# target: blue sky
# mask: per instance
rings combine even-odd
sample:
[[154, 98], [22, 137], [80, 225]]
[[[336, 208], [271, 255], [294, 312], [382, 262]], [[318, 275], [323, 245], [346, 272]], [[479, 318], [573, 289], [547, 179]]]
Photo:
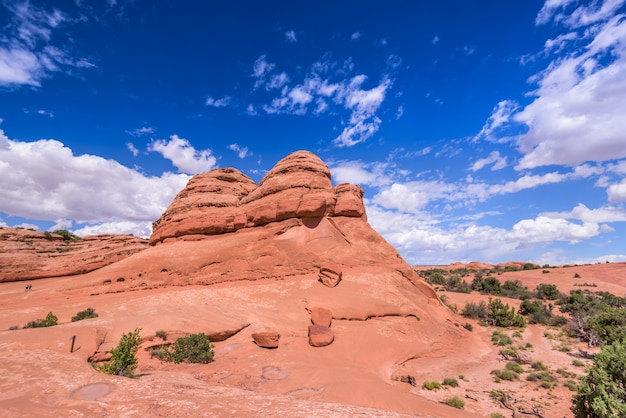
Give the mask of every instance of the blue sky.
[[118, 0], [0, 1], [0, 225], [71, 230], [78, 234], [121, 233], [149, 236], [152, 225], [192, 175], [218, 167], [236, 167], [257, 181], [285, 155], [302, 148], [316, 153], [330, 166], [334, 183], [349, 182], [362, 185], [370, 224], [412, 264], [441, 264], [459, 261], [501, 262], [519, 260], [548, 264], [626, 261], [626, 0], [582, 1], [571, 0], [521, 1], [410, 1], [272, 2], [242, 1], [220, 2]]

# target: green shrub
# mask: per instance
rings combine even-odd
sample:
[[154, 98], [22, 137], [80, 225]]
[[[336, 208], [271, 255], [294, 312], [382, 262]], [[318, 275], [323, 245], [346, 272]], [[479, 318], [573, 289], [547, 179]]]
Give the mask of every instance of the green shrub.
[[40, 319], [33, 321], [28, 322], [26, 326], [23, 328], [31, 328], [48, 327], [57, 325], [58, 321], [58, 318], [51, 312], [49, 312], [46, 317], [45, 319]]
[[443, 382], [441, 383], [445, 386], [458, 387], [458, 383], [457, 379], [447, 377], [449, 378], [444, 378]]
[[473, 332], [473, 325], [470, 323], [466, 323], [462, 326], [467, 330], [471, 332], [472, 330]]
[[79, 312], [74, 316], [71, 319], [72, 322], [74, 322], [85, 319], [94, 318], [98, 317], [98, 315], [93, 308], [86, 308], [88, 309]]
[[488, 311], [488, 322], [492, 325], [499, 327], [524, 327], [526, 324], [525, 319], [520, 315], [515, 313], [515, 309], [510, 307], [508, 304], [504, 304], [500, 299], [490, 299], [487, 307]]
[[501, 346], [506, 346], [512, 344], [512, 339], [505, 333], [499, 330], [493, 330], [491, 340], [494, 345]]
[[171, 361], [175, 363], [187, 362], [188, 363], [201, 363], [205, 364], [210, 362], [213, 360], [214, 354], [213, 347], [209, 339], [203, 332], [199, 334], [192, 334], [186, 337], [178, 338], [172, 346], [164, 349], [163, 359], [166, 361]]
[[575, 381], [570, 379], [570, 380], [565, 381], [563, 384], [563, 386], [567, 387], [569, 390], [574, 392], [578, 391], [578, 386], [576, 382]]
[[501, 370], [493, 370], [492, 372], [498, 379], [510, 381], [517, 380], [519, 377], [517, 373], [511, 370], [505, 369]]
[[518, 363], [514, 362], [508, 362], [505, 367], [508, 370], [510, 370], [516, 373], [520, 374], [524, 372], [524, 370]]
[[504, 416], [500, 413], [490, 413], [489, 418], [504, 418]]
[[463, 409], [464, 407], [464, 401], [460, 398], [458, 396], [454, 396], [454, 397], [447, 399], [444, 403], [449, 406], [459, 409]]
[[585, 363], [580, 360], [576, 359], [575, 358], [572, 362], [572, 365], [576, 367], [584, 367], [585, 365]]
[[162, 330], [157, 330], [155, 336], [156, 334], [156, 337], [163, 339], [161, 340], [165, 340], [167, 339], [167, 335], [166, 331]]
[[138, 328], [131, 332], [123, 334], [117, 346], [111, 351], [112, 357], [110, 361], [100, 366], [100, 370], [108, 374], [132, 377], [138, 362], [136, 356], [140, 342], [139, 334], [142, 328]]
[[560, 298], [561, 295], [557, 288], [555, 284], [542, 284], [537, 285], [536, 289], [537, 297], [541, 299], [555, 300]]
[[18, 330], [19, 328], [19, 326], [18, 325], [15, 325], [11, 326], [7, 329], [10, 330]]
[[430, 390], [437, 390], [442, 388], [441, 384], [439, 382], [435, 381], [425, 381], [422, 386], [423, 389]]
[[572, 410], [576, 417], [595, 417], [602, 418], [626, 416], [626, 370], [626, 339], [602, 347], [601, 352], [595, 355], [592, 366], [588, 369], [588, 374], [581, 379], [578, 392], [574, 397]]

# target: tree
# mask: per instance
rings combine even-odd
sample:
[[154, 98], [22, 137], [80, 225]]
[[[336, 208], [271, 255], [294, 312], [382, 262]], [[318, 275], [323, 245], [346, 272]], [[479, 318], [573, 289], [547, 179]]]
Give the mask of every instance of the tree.
[[595, 417], [602, 418], [626, 416], [626, 339], [602, 347], [601, 352], [596, 355], [587, 375], [581, 379], [578, 394], [574, 396], [572, 410], [577, 418]]
[[520, 315], [515, 313], [515, 309], [504, 303], [499, 299], [492, 300], [490, 297], [488, 305], [488, 322], [499, 327], [524, 327], [526, 324], [525, 319]]
[[100, 370], [108, 374], [132, 377], [138, 362], [136, 355], [140, 342], [139, 334], [142, 328], [138, 328], [131, 332], [123, 334], [116, 348], [111, 351], [112, 357], [110, 361], [100, 367]]

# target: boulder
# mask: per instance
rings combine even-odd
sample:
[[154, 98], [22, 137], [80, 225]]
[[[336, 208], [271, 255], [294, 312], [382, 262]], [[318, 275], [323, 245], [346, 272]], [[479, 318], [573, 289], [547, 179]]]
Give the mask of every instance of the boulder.
[[254, 343], [258, 346], [264, 348], [278, 348], [280, 335], [276, 332], [259, 332], [257, 333], [253, 333], [252, 336]]
[[332, 320], [332, 312], [328, 309], [323, 308], [319, 307], [313, 307], [310, 312], [311, 316], [311, 321], [313, 325], [318, 325], [326, 327], [330, 327]]
[[314, 347], [322, 347], [330, 345], [334, 340], [334, 333], [329, 327], [320, 325], [310, 325], [308, 328], [308, 332], [309, 344]]

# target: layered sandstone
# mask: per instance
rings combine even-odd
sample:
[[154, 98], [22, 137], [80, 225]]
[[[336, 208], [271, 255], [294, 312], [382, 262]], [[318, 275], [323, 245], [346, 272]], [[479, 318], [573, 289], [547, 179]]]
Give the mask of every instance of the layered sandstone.
[[0, 282], [29, 280], [50, 277], [73, 275], [89, 272], [119, 261], [148, 247], [148, 241], [131, 235], [103, 235], [87, 236], [77, 241], [57, 234], [19, 228], [0, 227]]
[[268, 172], [258, 185], [246, 175], [233, 168], [217, 169], [193, 177], [185, 188], [179, 193], [160, 219], [154, 222], [150, 244], [154, 245], [168, 239], [196, 235], [213, 235], [233, 232], [244, 228], [255, 227], [289, 219], [297, 219], [342, 216], [366, 219], [362, 198], [364, 192], [359, 186], [347, 184], [332, 187], [330, 170], [318, 157], [308, 151], [297, 151], [278, 162], [273, 169]]

